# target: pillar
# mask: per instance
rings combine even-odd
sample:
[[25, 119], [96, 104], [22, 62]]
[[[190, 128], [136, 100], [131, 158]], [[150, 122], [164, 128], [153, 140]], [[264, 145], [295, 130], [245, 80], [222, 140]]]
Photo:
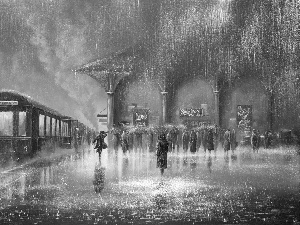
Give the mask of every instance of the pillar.
[[114, 92], [107, 92], [108, 97], [107, 104], [107, 126], [108, 130], [111, 130], [112, 126], [113, 128], [114, 116]]
[[166, 121], [167, 106], [166, 97], [166, 96], [168, 92], [161, 92], [162, 96], [162, 125], [165, 125]]
[[214, 91], [215, 105], [215, 126], [216, 124], [219, 128], [220, 122], [219, 107], [219, 91], [217, 90]]
[[271, 130], [273, 130], [274, 118], [274, 94], [273, 90], [270, 90], [268, 94], [269, 100], [269, 110], [268, 114], [269, 126], [269, 130], [273, 131]]

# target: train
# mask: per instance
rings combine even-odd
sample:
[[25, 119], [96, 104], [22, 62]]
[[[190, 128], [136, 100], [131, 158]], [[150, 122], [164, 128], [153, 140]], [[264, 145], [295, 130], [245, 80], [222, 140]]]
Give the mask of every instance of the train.
[[53, 151], [56, 147], [65, 148], [77, 148], [86, 143], [89, 145], [96, 134], [95, 130], [87, 126], [76, 119], [69, 116], [66, 116], [34, 100], [30, 97], [15, 91], [7, 90], [0, 92], [0, 155], [2, 163], [10, 159], [16, 160], [17, 161], [24, 158], [33, 156], [44, 148]]

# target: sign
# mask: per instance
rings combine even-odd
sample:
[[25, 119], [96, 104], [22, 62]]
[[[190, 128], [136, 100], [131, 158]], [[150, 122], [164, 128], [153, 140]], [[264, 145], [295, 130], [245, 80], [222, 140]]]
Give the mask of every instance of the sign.
[[179, 116], [182, 117], [201, 117], [203, 116], [203, 112], [202, 108], [187, 108], [183, 109], [179, 109]]
[[252, 125], [252, 105], [237, 105], [237, 124], [238, 128], [244, 130], [251, 129]]
[[18, 105], [18, 101], [0, 101], [0, 106], [9, 106]]
[[148, 126], [149, 122], [149, 109], [143, 108], [136, 108], [134, 109], [133, 110], [133, 124], [136, 125], [144, 126]]

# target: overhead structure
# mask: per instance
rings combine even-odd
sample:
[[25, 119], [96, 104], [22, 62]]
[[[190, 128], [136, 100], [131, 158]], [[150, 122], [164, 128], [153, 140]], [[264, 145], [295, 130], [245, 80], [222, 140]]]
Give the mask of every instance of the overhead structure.
[[121, 79], [131, 74], [134, 68], [135, 63], [138, 58], [138, 54], [140, 53], [139, 48], [135, 47], [131, 47], [115, 53], [106, 58], [98, 59], [83, 65], [73, 71], [78, 74], [85, 74], [91, 77], [97, 81], [105, 90], [108, 96], [107, 107], [107, 126], [109, 131], [113, 127], [114, 115], [114, 92], [117, 86]]

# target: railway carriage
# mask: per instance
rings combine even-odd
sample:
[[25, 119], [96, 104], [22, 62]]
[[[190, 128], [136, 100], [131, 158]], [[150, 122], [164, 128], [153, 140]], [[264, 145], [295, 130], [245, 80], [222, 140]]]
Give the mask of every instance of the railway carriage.
[[35, 101], [19, 93], [12, 91], [2, 91], [0, 94], [0, 153], [1, 161], [5, 162], [10, 159], [14, 160], [18, 160], [28, 156], [32, 156], [43, 147], [51, 151], [55, 147], [67, 148], [78, 147], [87, 137], [87, 131], [93, 132], [93, 130], [85, 125], [70, 117], [63, 115], [58, 112]]

